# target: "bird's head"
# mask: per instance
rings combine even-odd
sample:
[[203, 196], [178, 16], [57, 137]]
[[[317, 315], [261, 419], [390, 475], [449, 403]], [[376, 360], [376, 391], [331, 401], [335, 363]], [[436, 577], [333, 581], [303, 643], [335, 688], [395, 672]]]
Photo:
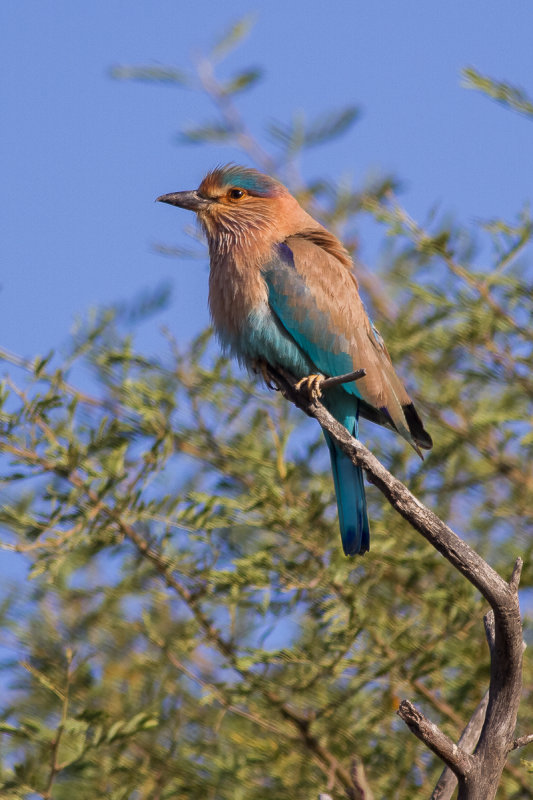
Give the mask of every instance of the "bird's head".
[[289, 235], [305, 222], [308, 227], [310, 218], [288, 191], [280, 182], [253, 169], [234, 165], [226, 165], [215, 169], [206, 175], [197, 190], [161, 195], [157, 200], [195, 212], [210, 241], [230, 237], [235, 244], [247, 235], [270, 238]]

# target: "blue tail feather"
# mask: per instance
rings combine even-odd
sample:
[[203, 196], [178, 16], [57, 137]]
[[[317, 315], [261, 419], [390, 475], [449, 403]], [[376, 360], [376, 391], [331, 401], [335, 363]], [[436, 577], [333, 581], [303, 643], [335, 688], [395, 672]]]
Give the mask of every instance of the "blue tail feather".
[[362, 554], [369, 550], [369, 527], [362, 469], [354, 465], [351, 461], [331, 438], [328, 433], [324, 431], [330, 454], [332, 470], [336, 494], [340, 529], [343, 548], [345, 555], [351, 555]]

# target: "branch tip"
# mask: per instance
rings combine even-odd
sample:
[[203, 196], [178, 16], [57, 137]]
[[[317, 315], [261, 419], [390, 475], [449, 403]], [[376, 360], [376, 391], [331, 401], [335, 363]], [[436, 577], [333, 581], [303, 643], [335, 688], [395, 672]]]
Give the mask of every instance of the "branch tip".
[[359, 380], [367, 375], [365, 369], [359, 369], [357, 370], [343, 375], [330, 377], [325, 379], [321, 382], [320, 387], [322, 390], [331, 388], [337, 385]]
[[527, 745], [533, 743], [533, 734], [529, 734], [518, 738], [513, 741], [511, 749], [517, 749]]

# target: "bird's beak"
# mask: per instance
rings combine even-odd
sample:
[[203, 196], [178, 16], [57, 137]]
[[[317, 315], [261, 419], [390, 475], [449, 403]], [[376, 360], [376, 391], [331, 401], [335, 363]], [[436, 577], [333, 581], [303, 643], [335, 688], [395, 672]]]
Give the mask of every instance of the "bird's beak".
[[208, 207], [211, 202], [208, 198], [203, 197], [195, 190], [193, 191], [186, 191], [167, 194], [158, 197], [155, 201], [163, 202], [172, 205], [198, 212]]

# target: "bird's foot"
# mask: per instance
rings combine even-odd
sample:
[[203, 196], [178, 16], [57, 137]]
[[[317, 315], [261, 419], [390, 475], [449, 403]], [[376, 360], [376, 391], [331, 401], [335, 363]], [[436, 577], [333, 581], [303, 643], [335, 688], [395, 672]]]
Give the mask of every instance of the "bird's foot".
[[321, 385], [326, 378], [321, 374], [312, 374], [305, 377], [295, 384], [295, 388], [299, 391], [305, 390], [308, 394], [311, 400], [314, 402], [318, 401], [322, 396]]
[[255, 359], [252, 363], [252, 367], [253, 371], [257, 374], [261, 374], [264, 381], [268, 388], [275, 391], [279, 391], [279, 387], [277, 385], [273, 384], [270, 376], [268, 372], [268, 366], [266, 362], [259, 359]]

